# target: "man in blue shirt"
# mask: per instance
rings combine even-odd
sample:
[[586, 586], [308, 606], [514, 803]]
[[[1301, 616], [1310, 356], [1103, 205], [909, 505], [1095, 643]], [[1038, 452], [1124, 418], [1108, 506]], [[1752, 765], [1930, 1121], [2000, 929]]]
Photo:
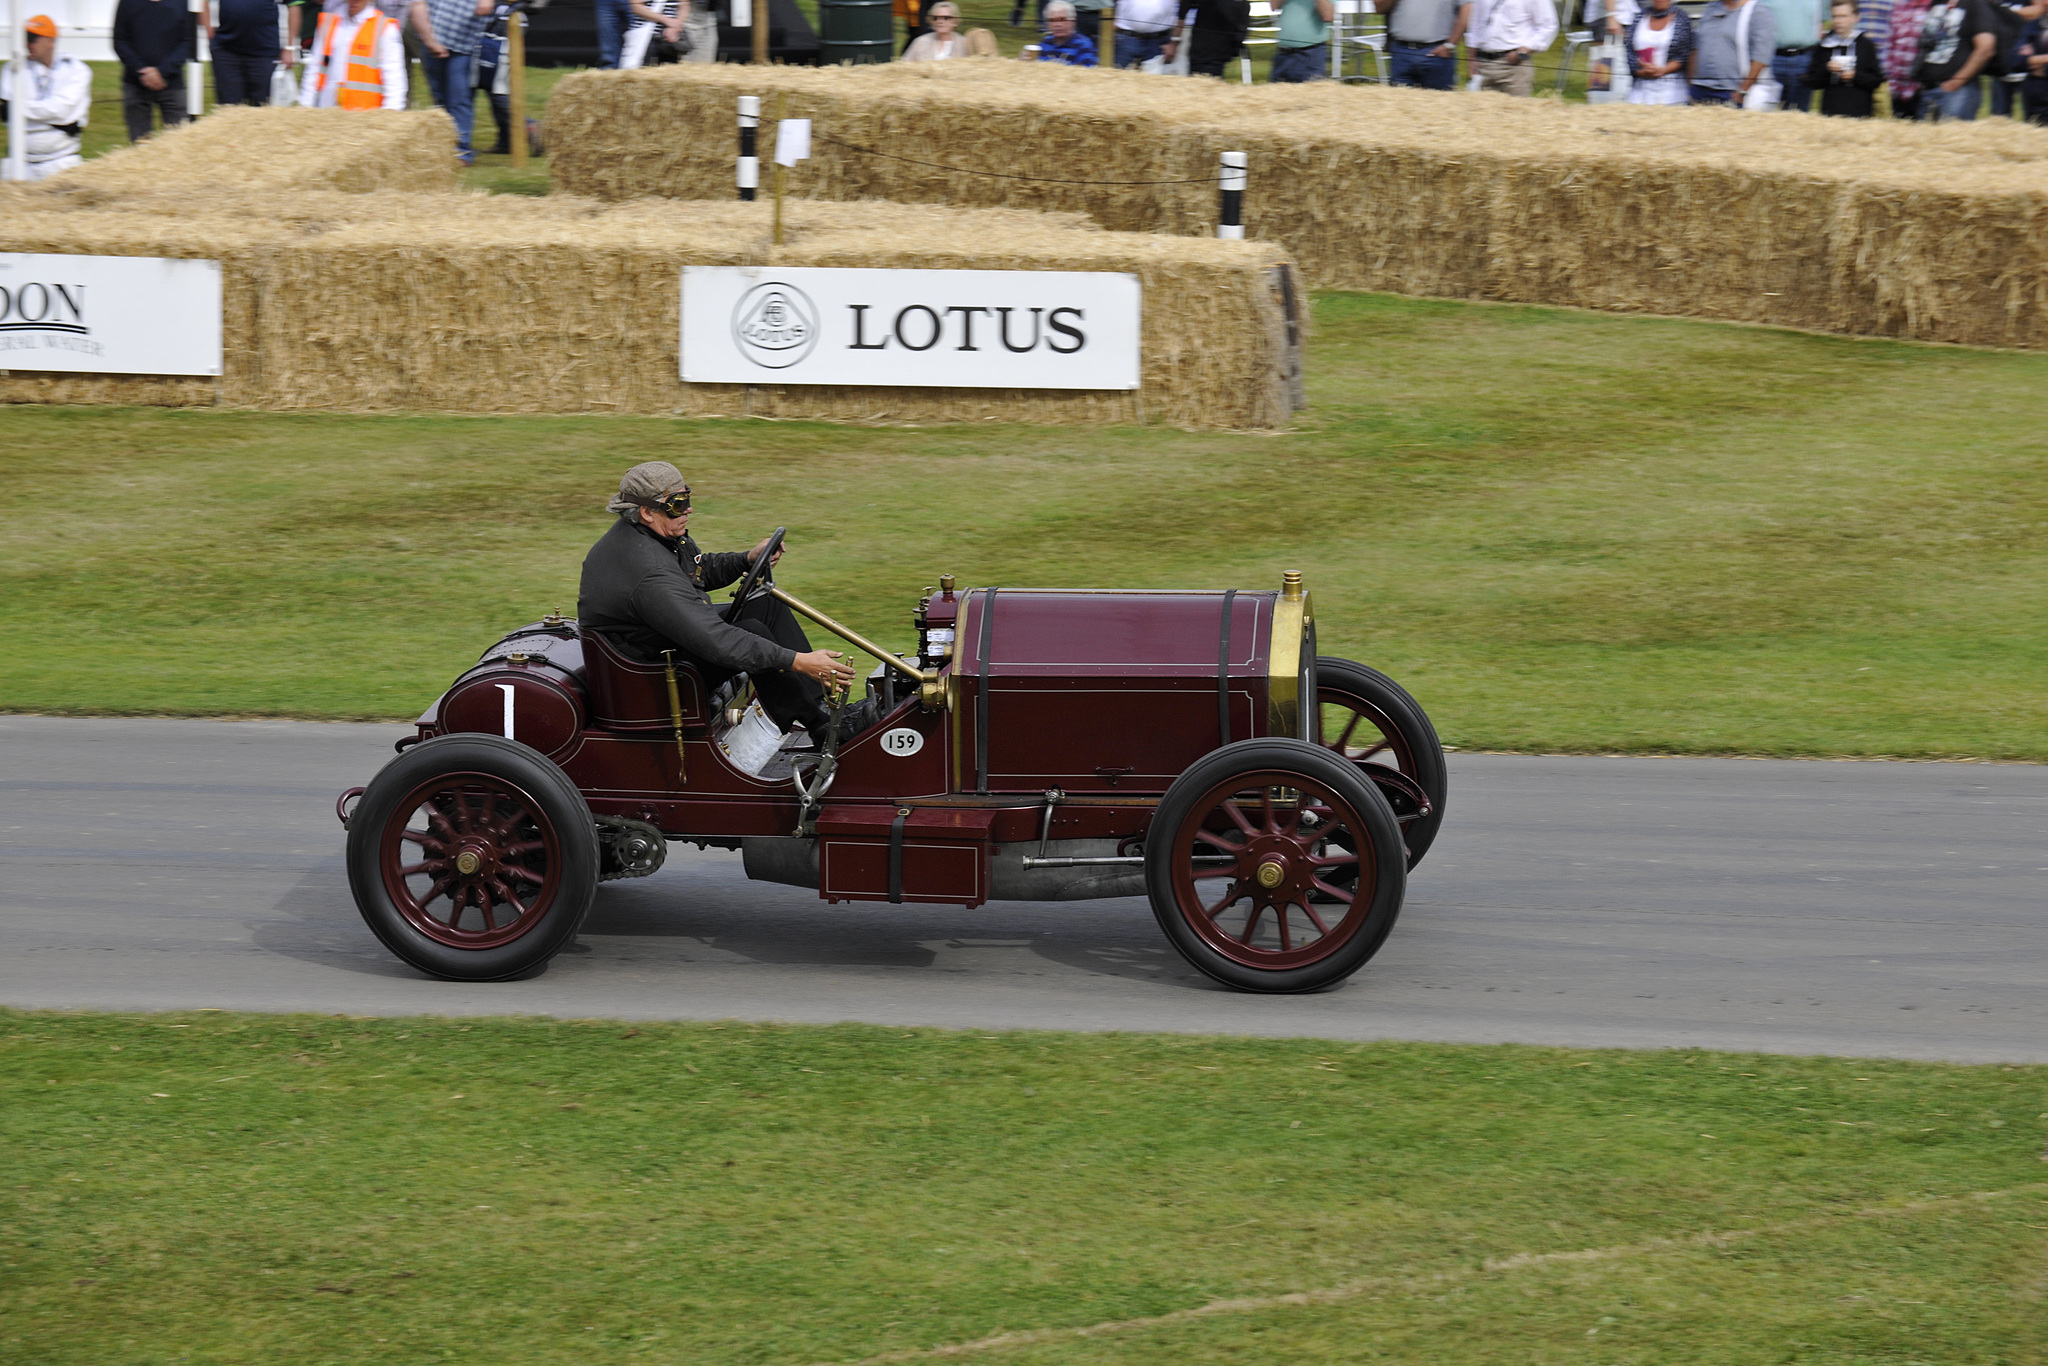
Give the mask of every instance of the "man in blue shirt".
[[[270, 101], [272, 77], [279, 64], [290, 65], [296, 41], [288, 43], [279, 35], [282, 7], [277, 0], [219, 0], [217, 21], [210, 43], [217, 104], [265, 106]], [[295, 40], [298, 6], [291, 7], [293, 34]]]
[[1327, 74], [1329, 24], [1334, 14], [1333, 0], [1285, 0], [1280, 13], [1275, 55], [1269, 73], [1271, 83], [1296, 83], [1324, 79]]
[[1808, 111], [1813, 90], [1805, 84], [1804, 77], [1812, 59], [1812, 52], [1828, 20], [1828, 0], [1761, 0], [1764, 6], [1773, 16], [1776, 41], [1771, 66], [1773, 75], [1782, 89], [1780, 108]]
[[1047, 30], [1036, 47], [1027, 46], [1020, 55], [1023, 60], [1051, 61], [1090, 68], [1099, 64], [1094, 42], [1076, 30], [1074, 6], [1067, 0], [1053, 0], [1046, 6], [1043, 17]]

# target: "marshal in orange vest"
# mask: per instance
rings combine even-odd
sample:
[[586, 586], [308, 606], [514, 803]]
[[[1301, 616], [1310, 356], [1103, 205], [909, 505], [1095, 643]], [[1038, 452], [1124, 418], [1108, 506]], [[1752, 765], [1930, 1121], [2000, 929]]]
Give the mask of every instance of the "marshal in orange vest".
[[[356, 110], [381, 108], [383, 104], [383, 74], [378, 58], [378, 46], [386, 25], [394, 25], [393, 21], [372, 7], [360, 25], [347, 52], [345, 74], [336, 95], [336, 103], [340, 108]], [[320, 69], [315, 92], [323, 92], [330, 78], [332, 49], [339, 23], [337, 14], [323, 13], [320, 18], [313, 50]]]

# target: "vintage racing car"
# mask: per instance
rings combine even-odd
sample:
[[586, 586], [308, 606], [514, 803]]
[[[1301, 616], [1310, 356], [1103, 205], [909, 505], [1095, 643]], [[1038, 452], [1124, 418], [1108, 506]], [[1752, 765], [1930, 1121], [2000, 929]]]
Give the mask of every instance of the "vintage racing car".
[[575, 936], [603, 881], [655, 873], [671, 839], [741, 851], [748, 877], [814, 889], [826, 902], [979, 903], [1146, 895], [1167, 938], [1199, 970], [1238, 989], [1301, 992], [1342, 981], [1374, 955], [1398, 917], [1408, 872], [1427, 851], [1443, 820], [1447, 766], [1430, 721], [1410, 696], [1381, 672], [1317, 653], [1312, 600], [1294, 571], [1277, 591], [1133, 591], [958, 588], [949, 574], [917, 603], [914, 654], [899, 656], [792, 597], [756, 567], [733, 594], [768, 593], [882, 662], [866, 684], [886, 716], [877, 726], [820, 752], [802, 735], [786, 740], [753, 699], [744, 675], [711, 695], [687, 662], [632, 659], [601, 635], [556, 614], [504, 636], [423, 715], [393, 761], [341, 799], [351, 888], [364, 919], [387, 947], [418, 970], [446, 979], [501, 980], [536, 972]]

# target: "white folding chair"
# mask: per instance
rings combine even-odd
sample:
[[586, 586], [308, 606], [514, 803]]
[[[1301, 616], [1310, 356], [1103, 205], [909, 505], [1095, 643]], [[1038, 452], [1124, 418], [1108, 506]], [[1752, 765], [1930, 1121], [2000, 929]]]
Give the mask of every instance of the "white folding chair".
[[[1330, 65], [1332, 79], [1341, 82], [1386, 82], [1386, 37], [1383, 20], [1378, 31], [1368, 31], [1374, 10], [1370, 0], [1334, 0], [1334, 17], [1330, 29]], [[1364, 68], [1368, 59], [1372, 62], [1375, 74], [1368, 75]]]
[[1271, 35], [1262, 37], [1248, 36], [1244, 45], [1246, 50], [1241, 56], [1241, 83], [1248, 85], [1252, 83], [1250, 55], [1248, 49], [1253, 46], [1270, 46], [1277, 49], [1277, 35], [1279, 31], [1277, 23], [1262, 28], [1257, 21], [1276, 19], [1277, 12], [1270, 0], [1252, 0], [1249, 11], [1253, 26], [1247, 31], [1251, 35]]
[[[1564, 48], [1556, 80], [1556, 91], [1561, 94], [1565, 91], [1570, 71], [1578, 55], [1596, 42], [1596, 30], [1599, 26], [1597, 19], [1588, 19], [1596, 28], [1566, 31]], [[1575, 0], [1557, 0], [1560, 30], [1567, 28]]]

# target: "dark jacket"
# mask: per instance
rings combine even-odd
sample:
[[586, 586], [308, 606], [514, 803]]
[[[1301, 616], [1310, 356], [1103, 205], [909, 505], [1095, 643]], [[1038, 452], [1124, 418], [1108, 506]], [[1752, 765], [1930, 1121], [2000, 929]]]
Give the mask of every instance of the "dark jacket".
[[113, 21], [112, 44], [123, 68], [124, 78], [133, 82], [142, 69], [154, 67], [168, 84], [182, 83], [184, 65], [193, 59], [196, 49], [196, 20], [184, 0], [119, 0]]
[[687, 660], [729, 671], [753, 672], [791, 668], [796, 652], [722, 620], [707, 592], [733, 582], [743, 575], [748, 563], [746, 551], [703, 555], [688, 536], [677, 543], [658, 536], [634, 515], [622, 515], [591, 549], [582, 566], [577, 615], [583, 628], [599, 630], [628, 653], [650, 661], [659, 660], [664, 649], [675, 649]]
[[1184, 11], [1191, 10], [1194, 17], [1188, 33], [1188, 57], [1192, 66], [1214, 65], [1236, 59], [1242, 52], [1250, 23], [1249, 0], [1193, 0], [1192, 5], [1184, 5]]
[[1840, 52], [1841, 42], [1832, 33], [1813, 49], [1804, 79], [1806, 85], [1821, 92], [1819, 113], [1830, 116], [1868, 118], [1874, 114], [1874, 90], [1882, 83], [1883, 75], [1874, 42], [1868, 35], [1859, 32], [1854, 35], [1855, 68], [1851, 78], [1843, 82], [1828, 64]]
[[[1680, 63], [1675, 74], [1684, 75], [1688, 72], [1685, 64], [1694, 47], [1694, 25], [1690, 16], [1674, 4], [1670, 12], [1673, 18], [1666, 60]], [[1637, 51], [1633, 45], [1634, 25], [1624, 31], [1623, 40], [1627, 48], [1627, 57], [1632, 77], [1640, 77], [1641, 67]], [[1648, 17], [1652, 12], [1645, 8], [1642, 17]]]

